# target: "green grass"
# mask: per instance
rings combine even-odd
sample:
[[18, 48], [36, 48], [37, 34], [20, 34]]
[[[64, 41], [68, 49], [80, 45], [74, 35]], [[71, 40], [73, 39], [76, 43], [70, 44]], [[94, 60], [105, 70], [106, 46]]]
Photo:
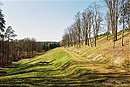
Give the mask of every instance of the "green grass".
[[[116, 81], [118, 81], [114, 84], [118, 86], [121, 85], [117, 83], [122, 82], [124, 82], [123, 85], [127, 85], [128, 86], [130, 76], [122, 74], [116, 73], [115, 74], [109, 73], [100, 73], [96, 71], [92, 70], [92, 68], [87, 66], [87, 64], [81, 64], [73, 60], [72, 56], [68, 53], [64, 51], [64, 50], [60, 48], [57, 48], [50, 51], [49, 51], [43, 55], [28, 59], [24, 59], [14, 63], [6, 68], [1, 68], [0, 71], [2, 73], [0, 77], [0, 87], [7, 87], [11, 86], [16, 87], [41, 87], [56, 86], [54, 87], [61, 86], [84, 86], [88, 87], [91, 86], [97, 86], [101, 87], [108, 86], [112, 86], [114, 81]], [[123, 77], [123, 81], [122, 79]], [[113, 81], [111, 81], [112, 79]]]

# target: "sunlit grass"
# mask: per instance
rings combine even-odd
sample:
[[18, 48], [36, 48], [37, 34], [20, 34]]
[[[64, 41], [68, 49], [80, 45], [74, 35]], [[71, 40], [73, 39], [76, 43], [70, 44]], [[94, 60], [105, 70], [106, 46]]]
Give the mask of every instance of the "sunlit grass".
[[[117, 48], [113, 49], [112, 48], [112, 42], [111, 40], [107, 41], [105, 37], [101, 37], [97, 42], [97, 47], [83, 46], [79, 49], [71, 47], [69, 48], [63, 49], [65, 48], [57, 48], [49, 51], [42, 55], [27, 59], [23, 59], [17, 62], [13, 62], [13, 64], [6, 68], [0, 68], [1, 75], [0, 78], [0, 85], [1, 87], [5, 86], [9, 86], [36, 87], [56, 86], [87, 86], [85, 87], [95, 86], [95, 85], [100, 87], [109, 86], [115, 86], [113, 85], [120, 86], [129, 86], [130, 76], [129, 74], [126, 74], [126, 71], [120, 67], [116, 67], [112, 62], [115, 56], [115, 58], [120, 54], [112, 53], [116, 50], [122, 50]], [[124, 37], [125, 45], [123, 49], [127, 47], [128, 37]], [[126, 53], [122, 53], [121, 57], [123, 58], [127, 57]], [[116, 41], [116, 46], [119, 46], [120, 42], [120, 40]], [[64, 51], [67, 49], [68, 51], [69, 52]], [[101, 42], [105, 44], [98, 43]], [[119, 38], [121, 37], [120, 35]], [[114, 82], [115, 84], [112, 83]]]

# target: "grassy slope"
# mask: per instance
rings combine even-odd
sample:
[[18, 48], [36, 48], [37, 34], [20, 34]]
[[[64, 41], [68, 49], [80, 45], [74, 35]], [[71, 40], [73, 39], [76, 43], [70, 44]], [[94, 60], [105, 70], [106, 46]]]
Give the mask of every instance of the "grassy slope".
[[97, 71], [98, 70], [99, 70], [103, 71], [99, 68], [104, 68], [102, 67], [93, 65], [92, 63], [88, 62], [83, 59], [77, 59], [75, 58], [80, 57], [79, 55], [67, 53], [69, 52], [64, 50], [66, 49], [58, 48], [47, 52], [46, 54], [29, 59], [24, 59], [17, 62], [15, 62], [10, 66], [6, 68], [1, 68], [1, 72], [2, 71], [8, 72], [0, 76], [0, 86], [4, 87], [5, 86], [10, 86], [35, 87], [57, 86], [98, 86], [102, 87], [107, 86], [113, 86], [113, 82], [115, 86], [125, 86], [127, 87], [129, 84], [129, 75], [124, 73], [111, 73], [106, 71], [105, 73]]
[[115, 66], [122, 67], [126, 65], [126, 64], [130, 66], [129, 64], [130, 62], [130, 52], [129, 39], [128, 32], [125, 32], [124, 42], [124, 46], [122, 48], [121, 43], [121, 33], [118, 33], [118, 41], [116, 41], [116, 45], [114, 49], [113, 48], [113, 43], [112, 38], [113, 37], [109, 36], [109, 40], [106, 40], [106, 36], [104, 37], [105, 36], [101, 37], [103, 36], [99, 37], [99, 39], [97, 41], [97, 46], [95, 47], [85, 46], [85, 45], [80, 48], [76, 49], [78, 48], [72, 48], [74, 47], [66, 48], [70, 51], [78, 54], [87, 59], [89, 59], [94, 62], [99, 63], [103, 63], [101, 64], [105, 63], [106, 64], [107, 62], [108, 66]]
[[[8, 67], [4, 68], [0, 68], [0, 87], [9, 86], [37, 87], [56, 86], [87, 86], [85, 87], [94, 86], [98, 86], [102, 87], [107, 86], [116, 86], [121, 87], [119, 86], [128, 87], [130, 86], [130, 75], [127, 73], [130, 71], [127, 71], [128, 69], [121, 68], [123, 63], [118, 60], [118, 62], [111, 62], [115, 60], [120, 56], [124, 61], [124, 58], [127, 58], [127, 49], [126, 51], [128, 40], [127, 42], [128, 37], [126, 35], [125, 39], [125, 43], [126, 43], [124, 47], [117, 48], [117, 47], [114, 50], [109, 48], [113, 47], [112, 46], [111, 41], [105, 41], [105, 38], [103, 37], [98, 40], [98, 46], [96, 47], [92, 47], [84, 46], [78, 50], [73, 48], [69, 48], [65, 49], [61, 48], [57, 48], [47, 52], [46, 54], [29, 59], [24, 59], [14, 63]], [[119, 65], [119, 67], [109, 67], [112, 65]], [[120, 39], [116, 44], [116, 46], [119, 46], [119, 43]], [[119, 51], [123, 52], [121, 54], [123, 55], [119, 55]], [[115, 50], [116, 50], [118, 54], [116, 54]], [[105, 44], [100, 44], [100, 43], [104, 43]], [[103, 46], [102, 47], [102, 48], [99, 47]]]

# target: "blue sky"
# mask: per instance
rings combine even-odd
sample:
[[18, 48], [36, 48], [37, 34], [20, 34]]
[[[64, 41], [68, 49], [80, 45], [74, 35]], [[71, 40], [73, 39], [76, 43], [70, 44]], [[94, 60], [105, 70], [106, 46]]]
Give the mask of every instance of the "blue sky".
[[33, 37], [40, 41], [60, 41], [62, 38], [63, 33], [65, 28], [73, 23], [74, 19], [74, 15], [79, 11], [83, 12], [82, 11], [93, 2], [96, 1], [101, 4], [103, 0], [2, 0], [3, 5], [2, 8], [4, 15], [5, 15], [6, 25], [7, 26], [11, 25], [12, 27], [15, 31], [18, 36], [17, 35], [17, 39], [28, 37], [32, 38]]

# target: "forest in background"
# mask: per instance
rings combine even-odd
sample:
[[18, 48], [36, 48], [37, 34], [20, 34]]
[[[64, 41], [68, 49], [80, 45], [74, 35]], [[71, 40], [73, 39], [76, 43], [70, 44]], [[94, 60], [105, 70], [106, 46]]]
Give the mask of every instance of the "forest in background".
[[49, 50], [60, 46], [60, 43], [58, 42], [48, 42], [50, 41], [46, 42], [38, 41], [34, 38], [26, 38], [18, 40], [19, 39], [14, 39], [18, 36], [17, 35], [11, 26], [8, 26], [6, 29], [6, 22], [4, 18], [4, 14], [2, 13], [2, 9], [0, 9], [0, 66], [4, 66], [9, 64], [14, 61], [17, 61], [24, 58], [30, 58], [40, 54], [42, 54], [47, 51]]

